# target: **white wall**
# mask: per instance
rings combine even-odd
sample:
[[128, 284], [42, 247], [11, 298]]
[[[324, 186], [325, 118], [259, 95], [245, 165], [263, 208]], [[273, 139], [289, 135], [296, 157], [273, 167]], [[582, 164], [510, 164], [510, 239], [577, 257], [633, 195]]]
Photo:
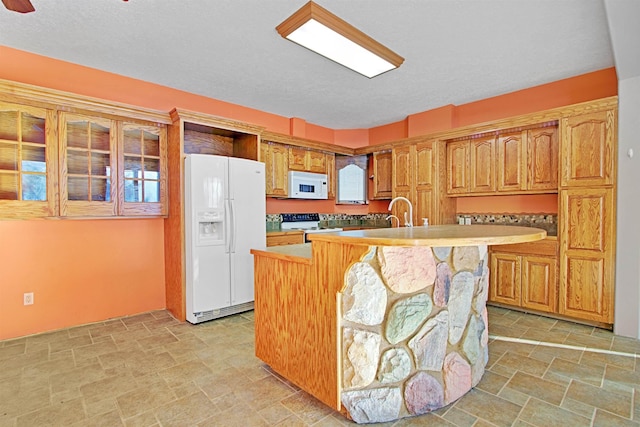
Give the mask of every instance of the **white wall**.
[[[640, 338], [640, 52], [640, 27], [637, 22], [640, 17], [640, 0], [605, 0], [605, 6], [618, 78], [619, 107], [617, 212], [616, 285], [614, 332], [621, 335]], [[627, 155], [630, 148], [635, 152], [632, 158]]]
[[[621, 335], [640, 338], [640, 76], [619, 81], [619, 108], [618, 159], [617, 216], [616, 281], [615, 314], [614, 333]], [[633, 158], [628, 157], [629, 149], [633, 149]]]

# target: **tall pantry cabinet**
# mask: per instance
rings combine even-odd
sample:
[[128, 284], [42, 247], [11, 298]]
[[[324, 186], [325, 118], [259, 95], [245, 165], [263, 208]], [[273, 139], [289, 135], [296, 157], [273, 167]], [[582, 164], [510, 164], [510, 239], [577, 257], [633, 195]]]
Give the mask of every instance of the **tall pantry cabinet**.
[[593, 106], [579, 114], [567, 116], [561, 119], [559, 223], [560, 267], [559, 314], [607, 324], [613, 324], [615, 232], [616, 139], [617, 135], [616, 98]]

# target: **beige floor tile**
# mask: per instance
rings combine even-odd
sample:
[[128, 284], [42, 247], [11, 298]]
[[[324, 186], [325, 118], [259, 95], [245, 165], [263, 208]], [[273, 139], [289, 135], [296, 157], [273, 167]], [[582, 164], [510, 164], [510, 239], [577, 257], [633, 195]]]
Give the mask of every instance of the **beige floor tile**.
[[496, 395], [508, 401], [516, 404], [520, 406], [524, 406], [531, 396], [520, 392], [512, 388], [507, 385]]
[[592, 419], [583, 417], [579, 415], [561, 408], [557, 406], [532, 398], [524, 406], [519, 416], [519, 418], [526, 422], [535, 426], [542, 427], [589, 427]]
[[159, 422], [156, 417], [153, 411], [147, 411], [147, 412], [137, 415], [133, 417], [124, 419], [124, 425], [127, 427], [148, 427], [159, 426]]
[[618, 416], [599, 409], [597, 408], [593, 424], [593, 427], [636, 427], [640, 426], [640, 424], [634, 421], [624, 418]]
[[25, 340], [18, 343], [11, 345], [0, 347], [0, 362], [5, 359], [17, 356], [23, 355], [26, 351], [26, 340]]
[[580, 361], [581, 364], [596, 366], [613, 365], [629, 370], [634, 370], [635, 362], [634, 358], [607, 352], [601, 352], [585, 351]]
[[634, 353], [640, 355], [640, 340], [614, 335], [613, 338], [612, 350], [621, 352]]
[[452, 407], [441, 417], [457, 426], [462, 427], [470, 427], [474, 425], [477, 420], [477, 418], [457, 408]]
[[535, 397], [539, 399], [554, 405], [560, 405], [566, 391], [566, 387], [556, 383], [533, 376], [522, 372], [517, 372], [510, 380], [505, 387], [507, 387], [524, 394]]
[[567, 397], [607, 411], [623, 417], [630, 418], [632, 414], [632, 393], [625, 394], [606, 390], [576, 381], [572, 381], [567, 392]]
[[50, 391], [48, 387], [32, 388], [24, 389], [17, 387], [6, 384], [0, 384], [0, 396], [2, 396], [0, 403], [0, 417], [9, 418], [14, 418], [49, 406], [50, 402]]
[[497, 395], [500, 391], [506, 384], [509, 381], [510, 377], [504, 376], [490, 371], [486, 371], [482, 378], [476, 387], [477, 388], [492, 394]]
[[268, 377], [248, 384], [243, 388], [234, 392], [236, 396], [242, 400], [254, 410], [259, 410], [276, 402], [282, 401], [296, 392], [287, 385], [283, 383], [274, 377]]
[[266, 421], [268, 425], [273, 425], [285, 419], [294, 414], [286, 406], [279, 402], [277, 402], [258, 411], [258, 414]]
[[514, 325], [519, 326], [524, 326], [538, 330], [548, 331], [554, 327], [559, 322], [555, 319], [546, 317], [533, 315], [529, 315], [527, 316], [523, 316], [518, 319], [517, 320]]
[[473, 389], [454, 404], [455, 407], [472, 415], [500, 426], [510, 426], [517, 417], [522, 407], [506, 400], [488, 393], [475, 389]]
[[587, 335], [571, 332], [567, 337], [564, 343], [565, 344], [577, 346], [583, 346], [589, 349], [594, 349], [609, 350], [611, 347], [613, 341], [612, 337], [607, 338], [599, 337], [591, 335]]
[[130, 418], [161, 406], [170, 402], [176, 399], [176, 395], [170, 387], [164, 382], [159, 381], [149, 386], [134, 389], [126, 393], [119, 395], [116, 399], [118, 407], [124, 418]]
[[572, 333], [587, 335], [591, 335], [595, 328], [592, 326], [585, 325], [577, 323], [565, 321], [560, 321], [550, 329], [552, 330], [565, 331]]
[[[209, 399], [200, 391], [197, 392], [166, 404], [155, 410], [156, 415], [162, 426], [178, 426], [195, 425], [215, 415], [219, 412]], [[246, 411], [243, 415], [247, 417]]]
[[561, 407], [582, 416], [586, 418], [592, 419], [595, 413], [595, 407], [579, 401], [573, 399], [565, 396], [560, 406]]
[[[12, 427], [32, 423], [78, 426], [124, 426], [143, 427], [190, 426], [352, 426], [357, 425], [321, 403], [275, 373], [254, 355], [254, 314], [250, 312], [196, 325], [175, 321], [165, 309], [152, 312], [0, 342], [0, 427]], [[583, 419], [596, 426], [631, 425], [640, 421], [640, 390], [632, 388], [640, 381], [640, 361], [602, 349], [634, 354], [640, 350], [640, 341], [616, 336], [610, 332], [592, 327], [489, 306], [490, 358], [485, 375], [476, 388], [452, 405], [429, 414], [381, 424], [375, 427], [430, 426], [487, 427], [491, 426], [542, 427], [583, 425]], [[589, 346], [599, 352], [565, 349], [556, 344], [567, 342], [582, 348]], [[511, 342], [507, 340], [518, 336], [534, 343]]]
[[85, 366], [77, 367], [71, 370], [52, 373], [49, 378], [52, 393], [59, 393], [67, 390], [81, 387], [83, 385], [106, 377], [106, 373], [100, 364], [96, 361], [93, 363]]
[[549, 367], [549, 371], [559, 375], [563, 376], [569, 380], [573, 378], [598, 387], [601, 386], [604, 375], [604, 367], [600, 366], [589, 366], [571, 362], [558, 358], [553, 361]]
[[97, 401], [91, 402], [85, 402], [85, 411], [88, 418], [94, 418], [102, 414], [113, 412], [118, 410], [117, 404], [115, 398], [109, 397], [110, 398], [102, 399]]
[[583, 350], [565, 348], [555, 343], [541, 343], [531, 352], [530, 357], [536, 359], [547, 362], [553, 361], [556, 357], [570, 362], [579, 363], [583, 354]]
[[540, 329], [535, 327], [531, 327], [519, 338], [550, 344], [559, 344], [564, 343], [566, 339], [569, 335], [569, 332], [563, 331]]
[[283, 405], [305, 423], [310, 425], [314, 424], [328, 415], [333, 412], [333, 410], [303, 391], [299, 391], [294, 394], [280, 401]]
[[[528, 373], [535, 376], [542, 377], [550, 365], [545, 362], [529, 357], [518, 354], [507, 352], [496, 362], [499, 365], [510, 368], [513, 372], [519, 371]], [[491, 369], [495, 371], [495, 367]]]
[[512, 325], [492, 324], [489, 321], [489, 330], [490, 334], [497, 336], [507, 337], [514, 338], [520, 338], [530, 329], [525, 326], [516, 325]]
[[81, 421], [77, 423], [72, 425], [71, 427], [115, 427], [124, 426], [123, 422], [118, 411], [114, 409], [113, 411], [95, 416]]
[[55, 403], [29, 413], [22, 415], [17, 418], [17, 427], [50, 426], [63, 426], [72, 424], [86, 419], [83, 403], [81, 398], [61, 403]]
[[640, 390], [640, 372], [635, 370], [624, 369], [614, 365], [607, 365], [605, 372], [605, 381], [630, 389]]
[[87, 402], [93, 402], [112, 397], [116, 397], [136, 388], [136, 384], [133, 376], [127, 373], [118, 373], [118, 374], [106, 377], [80, 386], [80, 390]]
[[380, 424], [384, 426], [387, 425], [392, 425], [395, 427], [416, 427], [420, 426], [439, 427], [451, 427], [455, 425], [450, 422], [433, 414], [427, 414], [418, 416], [402, 419], [394, 423]]

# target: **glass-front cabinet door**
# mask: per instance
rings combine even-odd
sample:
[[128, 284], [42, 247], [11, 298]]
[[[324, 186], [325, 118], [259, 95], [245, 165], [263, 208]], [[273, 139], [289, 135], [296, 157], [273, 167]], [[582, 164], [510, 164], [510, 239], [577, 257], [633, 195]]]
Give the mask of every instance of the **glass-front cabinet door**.
[[60, 212], [61, 216], [109, 216], [116, 215], [117, 185], [116, 149], [117, 143], [117, 122], [110, 119], [62, 113], [59, 120], [60, 140]]
[[119, 210], [119, 215], [166, 215], [166, 196], [167, 192], [166, 183], [166, 167], [167, 149], [166, 144], [167, 138], [165, 126], [158, 126], [129, 123], [122, 123], [122, 127], [119, 150], [120, 177]]
[[53, 216], [57, 214], [56, 173], [56, 128], [55, 111], [46, 109], [4, 102], [0, 102], [0, 218], [27, 218]]

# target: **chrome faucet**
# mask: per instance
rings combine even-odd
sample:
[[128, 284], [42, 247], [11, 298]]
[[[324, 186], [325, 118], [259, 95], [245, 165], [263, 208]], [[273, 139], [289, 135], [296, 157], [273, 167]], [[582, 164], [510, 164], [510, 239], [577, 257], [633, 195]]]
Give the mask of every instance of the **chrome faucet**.
[[388, 207], [388, 210], [391, 211], [393, 205], [396, 201], [401, 200], [405, 201], [408, 205], [409, 209], [409, 218], [407, 218], [407, 212], [404, 213], [405, 227], [413, 227], [413, 221], [412, 223], [413, 213], [413, 208], [412, 204], [409, 199], [408, 199], [404, 197], [400, 196], [393, 199], [392, 199]]
[[387, 220], [391, 220], [391, 224], [393, 228], [393, 219], [396, 219], [398, 223], [398, 227], [400, 227], [400, 222], [398, 217], [394, 215], [390, 215], [385, 218]]

